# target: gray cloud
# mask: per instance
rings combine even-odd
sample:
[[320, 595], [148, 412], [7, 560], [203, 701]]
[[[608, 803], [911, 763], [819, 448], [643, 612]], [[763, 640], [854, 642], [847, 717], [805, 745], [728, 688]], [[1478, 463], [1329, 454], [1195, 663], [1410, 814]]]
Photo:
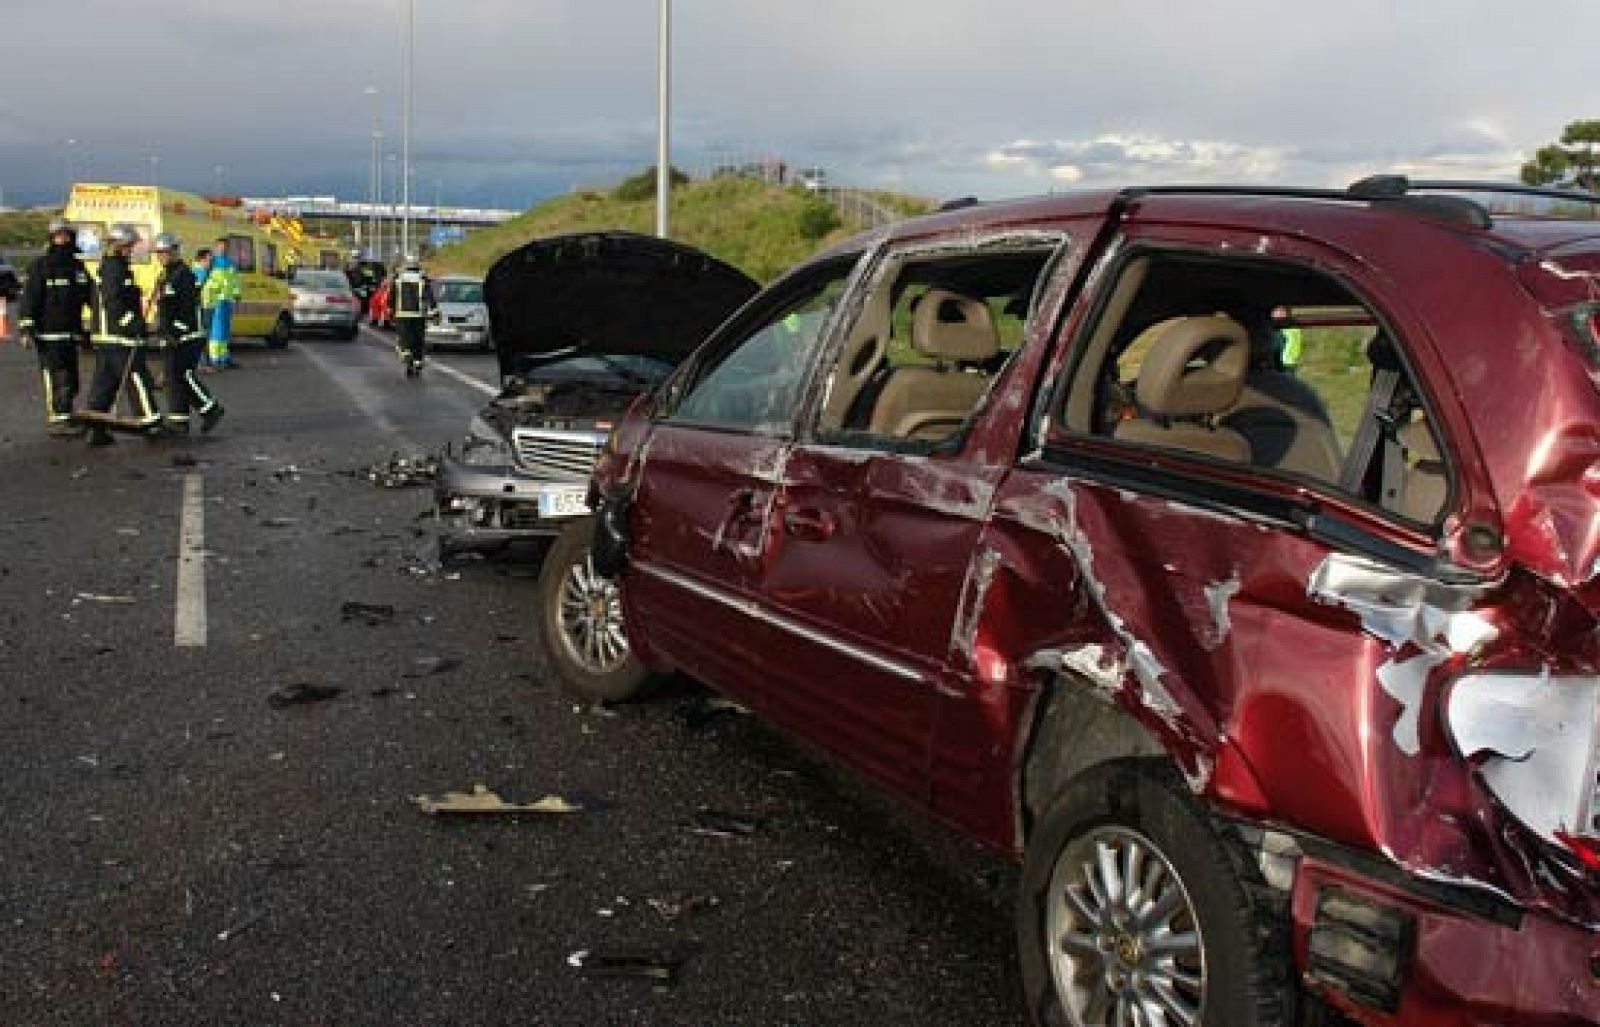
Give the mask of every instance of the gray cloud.
[[[1231, 0], [1182, 5], [1146, 0], [1109, 5], [1039, 0], [881, 0], [873, 4], [823, 0], [793, 6], [698, 0], [675, 6], [675, 152], [680, 162], [702, 168], [728, 156], [774, 153], [832, 168], [837, 178], [940, 194], [1004, 195], [1082, 183], [1225, 178], [1326, 184], [1387, 167], [1504, 176], [1567, 121], [1589, 115], [1591, 7], [1576, 0], [1554, 0], [1513, 10], [1487, 0], [1350, 0], [1334, 7]], [[397, 128], [401, 0], [287, 0], [231, 7], [197, 0], [76, 0], [67, 29], [57, 0], [7, 0], [4, 97], [0, 101], [0, 182], [9, 197], [57, 198], [67, 173], [142, 182], [156, 152], [162, 181], [209, 189], [218, 163], [233, 190], [361, 193], [366, 187], [374, 103], [362, 88], [378, 86], [377, 110], [391, 146]], [[432, 182], [463, 198], [521, 200], [623, 174], [654, 160], [655, 3], [645, 0], [533, 3], [526, 0], [417, 0], [415, 183], [431, 199]]]

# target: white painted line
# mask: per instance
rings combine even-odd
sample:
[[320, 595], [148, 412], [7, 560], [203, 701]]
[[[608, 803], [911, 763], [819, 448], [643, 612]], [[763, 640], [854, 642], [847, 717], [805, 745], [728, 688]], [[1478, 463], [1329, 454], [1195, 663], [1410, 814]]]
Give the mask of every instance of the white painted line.
[[204, 647], [207, 643], [207, 615], [205, 581], [204, 522], [204, 496], [203, 477], [198, 474], [187, 474], [184, 480], [184, 490], [180, 521], [178, 562], [174, 622], [174, 645], [178, 647]]
[[500, 390], [475, 377], [435, 360], [430, 362], [426, 365], [428, 369], [440, 372], [459, 381], [463, 384], [489, 396], [499, 395]]
[[[414, 453], [423, 453], [431, 450], [419, 446], [397, 427], [382, 409], [382, 402], [376, 391], [361, 383], [351, 380], [353, 375], [336, 367], [314, 347], [301, 345], [295, 350], [303, 355], [349, 396], [354, 406], [361, 410], [383, 433], [392, 439], [396, 447]], [[400, 386], [401, 371], [397, 364], [394, 369], [395, 385]]]
[[[426, 364], [429, 369], [441, 372], [466, 386], [486, 395], [495, 396], [500, 393], [501, 389], [481, 379], [445, 364], [434, 358]], [[382, 347], [392, 350], [394, 344], [364, 325], [362, 331], [363, 335]]]

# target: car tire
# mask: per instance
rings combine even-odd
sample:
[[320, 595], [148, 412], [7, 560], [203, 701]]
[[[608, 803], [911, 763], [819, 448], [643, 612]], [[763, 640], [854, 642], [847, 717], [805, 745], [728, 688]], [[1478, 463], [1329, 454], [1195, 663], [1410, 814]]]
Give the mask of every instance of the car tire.
[[[1248, 1027], [1292, 1023], [1296, 996], [1288, 954], [1286, 910], [1276, 909], [1260, 876], [1201, 810], [1172, 768], [1146, 760], [1127, 760], [1096, 766], [1065, 786], [1036, 824], [1026, 848], [1018, 907], [1018, 938], [1024, 988], [1031, 1022], [1052, 1027], [1116, 1021], [1117, 1003], [1175, 1003], [1206, 1027]], [[1123, 901], [1122, 879], [1132, 877], [1150, 898], [1131, 910]], [[1159, 958], [1150, 951], [1155, 943], [1172, 950]]]
[[649, 674], [632, 654], [622, 630], [619, 584], [601, 577], [594, 569], [590, 549], [594, 520], [584, 516], [568, 524], [545, 554], [538, 584], [537, 623], [544, 652], [564, 687], [591, 701], [618, 701], [638, 696], [647, 686]]
[[271, 332], [265, 339], [267, 348], [277, 350], [285, 349], [290, 342], [293, 332], [292, 318], [287, 314], [282, 312], [278, 317]]
[[341, 340], [348, 342], [354, 341], [358, 338], [360, 330], [359, 324], [353, 324], [341, 331], [339, 336]]

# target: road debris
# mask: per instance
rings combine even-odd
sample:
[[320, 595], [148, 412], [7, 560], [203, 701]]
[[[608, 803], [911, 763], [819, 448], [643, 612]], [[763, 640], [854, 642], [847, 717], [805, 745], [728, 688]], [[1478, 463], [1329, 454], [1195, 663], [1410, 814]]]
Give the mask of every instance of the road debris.
[[680, 709], [680, 714], [685, 726], [692, 731], [700, 731], [725, 715], [745, 715], [749, 712], [747, 708], [740, 704], [720, 696], [697, 696], [687, 701]]
[[653, 897], [646, 900], [648, 906], [668, 922], [672, 922], [713, 910], [720, 906], [721, 900], [713, 895], [677, 895], [666, 897]]
[[79, 592], [75, 596], [74, 605], [81, 602], [90, 602], [108, 605], [130, 605], [136, 602], [135, 596]]
[[359, 621], [370, 626], [376, 626], [391, 623], [395, 615], [395, 607], [389, 604], [372, 604], [355, 601], [345, 601], [340, 608], [341, 622]]
[[380, 487], [393, 489], [424, 486], [432, 484], [438, 474], [439, 466], [437, 458], [425, 455], [406, 458], [395, 454], [385, 463], [374, 464], [361, 473], [362, 477]]
[[231, 926], [219, 932], [216, 937], [219, 942], [226, 942], [235, 938], [264, 918], [265, 913], [258, 911], [247, 915], [242, 919]]
[[549, 795], [530, 803], [508, 803], [498, 794], [480, 783], [474, 783], [471, 793], [447, 792], [441, 797], [416, 796], [413, 800], [422, 812], [434, 815], [564, 815], [582, 812], [584, 807], [559, 796]]
[[675, 982], [683, 961], [682, 957], [672, 953], [620, 949], [608, 951], [578, 950], [567, 957], [568, 965], [582, 971], [587, 977], [635, 978], [649, 980], [668, 987]]
[[298, 519], [289, 517], [275, 516], [264, 519], [261, 523], [263, 527], [272, 528], [283, 528], [290, 527], [298, 523]]
[[182, 453], [173, 455], [172, 460], [173, 467], [192, 467], [196, 466], [198, 462], [196, 458], [189, 454]]
[[330, 700], [342, 694], [343, 688], [306, 682], [297, 682], [282, 686], [269, 693], [267, 701], [273, 708], [283, 708], [288, 706]]
[[741, 839], [747, 839], [760, 833], [763, 827], [763, 822], [760, 818], [739, 814], [703, 808], [696, 813], [690, 826], [691, 832], [702, 836]]
[[413, 664], [417, 668], [417, 672], [405, 674], [404, 677], [412, 678], [429, 675], [444, 674], [461, 666], [462, 660], [458, 657], [429, 655], [415, 658]]

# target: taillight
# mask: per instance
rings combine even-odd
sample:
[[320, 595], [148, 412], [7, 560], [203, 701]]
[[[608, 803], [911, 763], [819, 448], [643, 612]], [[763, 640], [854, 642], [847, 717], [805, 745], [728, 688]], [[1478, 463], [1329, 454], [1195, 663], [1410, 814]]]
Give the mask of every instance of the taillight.
[[1447, 725], [1462, 755], [1477, 762], [1481, 778], [1503, 805], [1527, 827], [1571, 852], [1590, 868], [1600, 871], [1600, 677], [1553, 676], [1548, 671], [1528, 674], [1498, 673], [1465, 676], [1452, 685], [1447, 704]]
[[342, 305], [347, 305], [354, 302], [353, 297], [342, 294], [330, 294], [324, 297], [327, 303]]

